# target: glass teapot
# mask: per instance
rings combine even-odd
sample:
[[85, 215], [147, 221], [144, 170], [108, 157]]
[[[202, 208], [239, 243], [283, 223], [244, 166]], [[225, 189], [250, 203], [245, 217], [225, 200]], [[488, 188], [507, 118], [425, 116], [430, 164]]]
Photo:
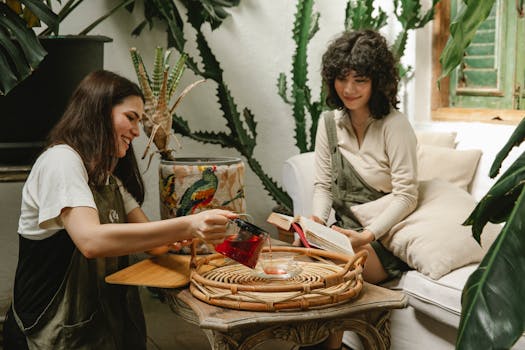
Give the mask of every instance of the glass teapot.
[[269, 235], [267, 232], [253, 224], [242, 219], [237, 218], [231, 221], [230, 229], [235, 233], [225, 238], [223, 242], [215, 246], [215, 250], [220, 253], [248, 267], [253, 268], [256, 266], [260, 252]]

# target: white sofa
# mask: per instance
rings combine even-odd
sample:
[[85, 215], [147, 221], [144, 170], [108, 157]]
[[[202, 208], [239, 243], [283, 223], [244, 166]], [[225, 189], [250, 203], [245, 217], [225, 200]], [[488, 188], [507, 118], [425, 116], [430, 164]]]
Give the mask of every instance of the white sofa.
[[[394, 310], [391, 316], [391, 329], [392, 349], [407, 350], [427, 350], [454, 349], [461, 310], [461, 291], [468, 277], [475, 269], [477, 265], [468, 265], [453, 271], [436, 280], [430, 278], [414, 270], [406, 273], [398, 280], [388, 283], [387, 287], [405, 292], [409, 297], [409, 306], [401, 310]], [[476, 200], [480, 200], [494, 182], [487, 176], [494, 157], [509, 138], [515, 126], [475, 123], [434, 122], [426, 124], [415, 125], [415, 130], [457, 132], [456, 149], [480, 149], [482, 154], [469, 190]], [[292, 198], [294, 206], [294, 215], [310, 215], [313, 189], [313, 153], [306, 153], [290, 157], [283, 166], [283, 186]], [[362, 349], [359, 340], [347, 331], [343, 341], [354, 349]], [[525, 145], [513, 150], [501, 169], [506, 169], [518, 155], [525, 151]], [[525, 334], [515, 345], [512, 349], [525, 349]]]

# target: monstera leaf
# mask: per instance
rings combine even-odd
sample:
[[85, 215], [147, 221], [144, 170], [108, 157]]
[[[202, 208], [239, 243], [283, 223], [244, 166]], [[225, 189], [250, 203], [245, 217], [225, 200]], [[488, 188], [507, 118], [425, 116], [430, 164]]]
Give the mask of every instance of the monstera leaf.
[[[61, 7], [57, 15], [51, 7], [51, 0], [0, 0], [0, 95], [6, 94], [20, 82], [26, 78], [36, 69], [47, 54], [40, 42], [39, 37], [50, 35], [54, 33], [58, 35], [59, 23], [75, 10], [84, 0], [69, 0], [63, 4], [60, 0], [56, 1]], [[85, 35], [97, 25], [122, 7], [129, 5], [136, 0], [121, 0], [105, 14], [98, 18], [94, 22], [78, 34]], [[46, 25], [37, 37], [32, 27], [40, 27], [42, 21]]]
[[15, 2], [10, 2], [8, 7], [7, 3], [0, 2], [0, 94], [2, 95], [7, 93], [22, 80], [29, 76], [34, 69], [36, 69], [47, 53], [38, 40], [36, 35], [28, 25], [26, 20], [32, 22], [40, 20], [44, 22], [51, 28], [58, 28], [58, 16], [40, 0], [22, 0]]
[[[473, 237], [479, 241], [482, 230], [488, 221], [495, 223], [506, 222], [497, 239], [492, 245], [476, 271], [469, 278], [462, 292], [462, 312], [456, 345], [457, 349], [508, 349], [519, 339], [525, 328], [525, 304], [522, 299], [525, 293], [525, 232], [525, 151], [498, 180], [476, 207], [464, 224], [473, 226]], [[496, 176], [503, 161], [513, 147], [517, 146], [525, 140], [525, 117], [518, 126], [503, 149], [497, 155], [491, 170], [491, 177]]]

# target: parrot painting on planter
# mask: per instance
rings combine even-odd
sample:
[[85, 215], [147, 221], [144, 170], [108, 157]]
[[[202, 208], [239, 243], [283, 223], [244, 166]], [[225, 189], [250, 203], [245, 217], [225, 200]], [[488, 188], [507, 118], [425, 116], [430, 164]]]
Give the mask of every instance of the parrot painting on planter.
[[218, 186], [218, 177], [214, 174], [216, 167], [206, 167], [202, 173], [202, 177], [190, 186], [184, 193], [180, 201], [176, 214], [177, 217], [195, 213], [196, 209], [207, 206], [212, 201]]
[[161, 197], [163, 201], [164, 205], [171, 209], [170, 210], [176, 207], [177, 202], [177, 198], [175, 190], [175, 176], [174, 174], [170, 174], [165, 180], [164, 178], [161, 188], [162, 194], [161, 192]]

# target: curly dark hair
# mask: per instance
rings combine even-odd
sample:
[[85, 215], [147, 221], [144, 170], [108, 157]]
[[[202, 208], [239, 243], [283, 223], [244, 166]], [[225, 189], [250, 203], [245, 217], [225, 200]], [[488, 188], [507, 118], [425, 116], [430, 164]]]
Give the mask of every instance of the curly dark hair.
[[369, 30], [344, 32], [329, 45], [322, 58], [322, 68], [321, 72], [323, 83], [327, 90], [326, 102], [329, 107], [337, 109], [345, 109], [344, 104], [336, 92], [334, 84], [337, 78], [345, 78], [353, 69], [358, 75], [372, 79], [372, 93], [368, 105], [373, 118], [380, 119], [389, 114], [391, 107], [397, 109], [398, 100], [397, 96], [399, 77], [395, 58], [389, 49], [385, 38], [375, 31]]

